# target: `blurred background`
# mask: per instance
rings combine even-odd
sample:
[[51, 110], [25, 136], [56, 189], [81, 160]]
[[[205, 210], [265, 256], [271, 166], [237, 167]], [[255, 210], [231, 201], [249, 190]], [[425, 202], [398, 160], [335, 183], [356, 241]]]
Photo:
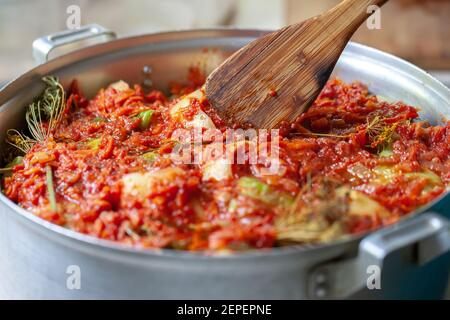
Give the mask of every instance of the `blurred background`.
[[79, 5], [81, 16], [81, 24], [98, 23], [116, 32], [120, 37], [124, 36], [148, 33], [165, 30], [184, 29], [225, 25], [233, 25], [244, 27], [277, 28], [285, 23], [285, 1], [279, 0], [109, 0], [0, 0], [0, 83], [9, 79], [32, 67], [34, 63], [31, 52], [31, 45], [34, 39], [53, 32], [66, 29], [66, 20], [68, 19], [67, 8], [72, 5]]
[[[31, 43], [36, 38], [49, 33], [66, 29], [67, 8], [72, 5], [77, 5], [80, 9], [81, 24], [99, 23], [123, 36], [166, 30], [216, 26], [236, 26], [240, 27], [274, 29], [289, 23], [297, 22], [320, 13], [337, 4], [341, 0], [159, 0], [0, 0], [0, 84], [13, 78], [34, 65], [31, 53]], [[390, 2], [382, 9], [381, 30], [369, 30], [364, 24], [355, 36], [355, 40], [373, 46], [400, 56], [430, 71], [450, 86], [450, 0], [396, 0]]]

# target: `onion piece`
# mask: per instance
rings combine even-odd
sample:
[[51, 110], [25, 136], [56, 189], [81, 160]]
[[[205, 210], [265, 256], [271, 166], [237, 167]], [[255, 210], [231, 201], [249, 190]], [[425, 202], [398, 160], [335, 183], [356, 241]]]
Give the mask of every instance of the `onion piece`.
[[218, 181], [230, 179], [232, 178], [232, 171], [231, 166], [226, 159], [219, 159], [217, 160], [208, 162], [203, 168], [202, 171], [203, 175], [201, 180], [206, 181], [214, 180]]
[[122, 192], [126, 195], [139, 198], [140, 199], [144, 199], [151, 195], [158, 186], [164, 185], [168, 185], [175, 182], [176, 178], [181, 178], [185, 176], [185, 171], [180, 168], [174, 167], [176, 168], [171, 167], [152, 172], [138, 173], [132, 173], [124, 175], [121, 180], [122, 180], [123, 186]]
[[187, 95], [182, 97], [170, 110], [170, 114], [173, 119], [182, 123], [184, 127], [188, 129], [196, 128], [217, 129], [210, 117], [206, 113], [199, 109], [195, 115], [194, 115], [192, 120], [184, 118], [184, 112], [188, 111], [192, 106], [192, 100], [196, 99], [201, 101], [205, 99], [205, 94], [203, 90], [199, 89]]

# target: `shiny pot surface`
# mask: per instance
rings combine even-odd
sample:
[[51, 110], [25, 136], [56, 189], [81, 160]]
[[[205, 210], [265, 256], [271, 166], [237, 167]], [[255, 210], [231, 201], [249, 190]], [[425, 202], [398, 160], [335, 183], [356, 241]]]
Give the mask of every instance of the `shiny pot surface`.
[[[283, 299], [320, 298], [391, 298], [426, 297], [439, 298], [446, 285], [450, 263], [448, 252], [450, 248], [449, 222], [443, 215], [449, 215], [449, 201], [445, 195], [395, 225], [363, 237], [357, 237], [325, 245], [278, 248], [224, 256], [208, 256], [203, 254], [163, 250], [144, 250], [131, 248], [79, 234], [39, 219], [0, 195], [0, 298], [132, 298]], [[121, 39], [83, 49], [42, 64], [13, 81], [0, 91], [0, 140], [3, 141], [7, 129], [23, 126], [25, 106], [42, 90], [41, 77], [48, 74], [57, 75], [66, 87], [74, 77], [78, 79], [84, 92], [90, 97], [100, 88], [119, 79], [132, 83], [141, 83], [161, 89], [166, 89], [170, 81], [184, 76], [188, 67], [199, 64], [209, 72], [232, 52], [264, 33], [263, 31], [226, 29], [172, 32]], [[450, 117], [450, 92], [442, 84], [414, 66], [390, 55], [358, 44], [349, 44], [336, 67], [334, 74], [347, 81], [357, 80], [367, 84], [373, 93], [395, 100], [400, 100], [421, 108], [421, 117], [434, 123]], [[35, 43], [36, 57], [43, 61], [56, 40], [63, 44], [86, 37], [67, 33], [57, 38], [44, 38]]]

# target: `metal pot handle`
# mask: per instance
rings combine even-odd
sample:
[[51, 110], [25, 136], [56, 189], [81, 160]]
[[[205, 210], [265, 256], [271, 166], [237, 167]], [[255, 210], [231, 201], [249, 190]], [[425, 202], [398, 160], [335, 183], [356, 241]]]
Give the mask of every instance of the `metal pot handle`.
[[316, 267], [310, 272], [308, 291], [309, 296], [314, 299], [335, 299], [347, 297], [368, 286], [369, 281], [374, 280], [369, 277], [373, 272], [380, 271], [381, 278], [388, 274], [400, 274], [407, 270], [424, 264], [450, 251], [450, 220], [434, 213], [427, 213], [374, 233], [365, 238], [360, 242], [357, 257], [326, 263]]
[[101, 37], [106, 38], [107, 41], [115, 39], [117, 34], [97, 24], [90, 24], [74, 30], [67, 30], [55, 33], [39, 38], [34, 41], [32, 46], [33, 50], [33, 56], [38, 65], [48, 61], [50, 52], [57, 48], [72, 44], [86, 40]]

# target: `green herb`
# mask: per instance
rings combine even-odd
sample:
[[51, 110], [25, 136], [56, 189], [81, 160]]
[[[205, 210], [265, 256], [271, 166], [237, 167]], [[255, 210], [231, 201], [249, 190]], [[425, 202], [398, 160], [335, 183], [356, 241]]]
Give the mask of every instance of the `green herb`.
[[367, 120], [365, 129], [369, 142], [369, 147], [374, 148], [378, 148], [378, 150], [391, 149], [392, 145], [395, 140], [396, 130], [401, 121], [390, 124], [386, 123], [385, 119], [383, 119], [379, 115]]
[[21, 156], [16, 156], [11, 162], [7, 164], [5, 168], [0, 168], [0, 174], [2, 174], [5, 176], [10, 176], [15, 165], [21, 164], [23, 161], [23, 157]]
[[51, 208], [55, 213], [57, 210], [57, 206], [55, 192], [53, 182], [53, 174], [52, 169], [48, 164], [46, 167], [46, 181], [49, 198]]
[[[16, 148], [21, 152], [25, 154], [29, 151], [36, 142], [43, 142], [52, 134], [60, 122], [62, 118], [65, 107], [65, 93], [63, 88], [56, 77], [48, 76], [41, 79], [46, 85], [46, 87], [39, 97], [34, 100], [27, 108], [25, 117], [28, 125], [28, 128], [33, 138], [30, 138], [14, 129], [7, 130], [6, 142]], [[48, 121], [47, 128], [42, 125], [44, 121]]]
[[288, 194], [284, 192], [275, 189], [255, 178], [251, 177], [241, 177], [238, 182], [238, 188], [241, 193], [242, 194], [249, 197], [263, 202], [269, 205], [286, 208], [290, 207], [294, 202], [294, 198]]
[[6, 142], [16, 148], [24, 154], [26, 154], [31, 148], [36, 141], [22, 134], [18, 131], [14, 129], [11, 129], [7, 130], [6, 138]]
[[140, 127], [143, 131], [144, 130], [149, 128], [152, 117], [155, 111], [153, 110], [147, 110], [138, 114], [137, 117], [141, 119]]
[[157, 153], [152, 151], [153, 152], [149, 152], [142, 154], [142, 157], [146, 160], [150, 162], [154, 162], [158, 157], [158, 154]]
[[101, 142], [101, 138], [95, 138], [93, 139], [92, 139], [87, 142], [87, 146], [91, 149], [94, 150], [98, 150]]
[[107, 122], [107, 119], [102, 117], [96, 117], [92, 120], [95, 122]]

